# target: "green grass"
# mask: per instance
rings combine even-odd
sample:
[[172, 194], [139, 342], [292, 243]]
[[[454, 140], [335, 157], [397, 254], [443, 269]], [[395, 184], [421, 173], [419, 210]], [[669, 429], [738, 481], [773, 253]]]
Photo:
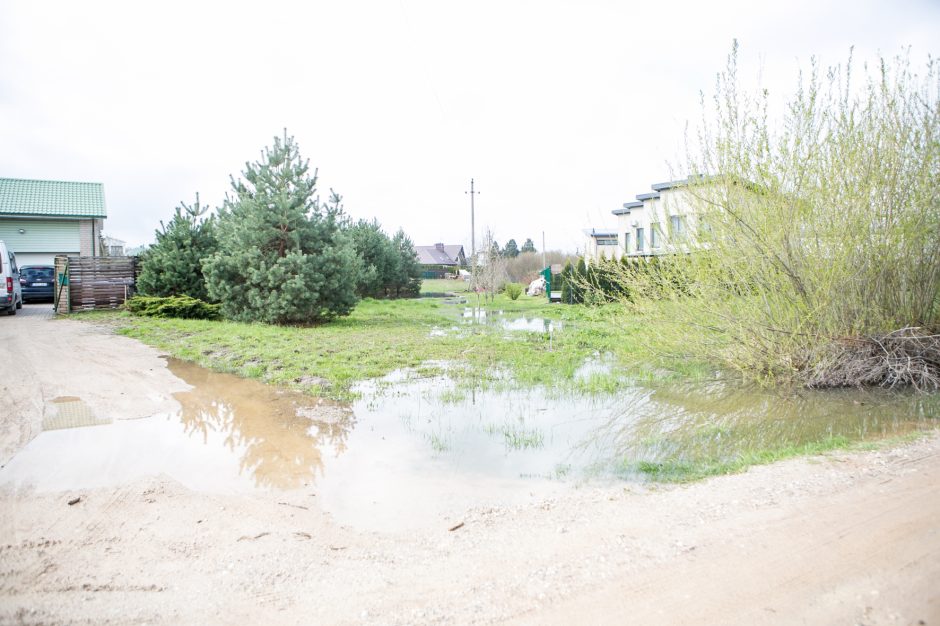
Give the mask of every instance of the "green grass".
[[[119, 333], [139, 340], [168, 354], [217, 371], [228, 372], [341, 400], [352, 398], [351, 387], [358, 381], [380, 377], [400, 368], [418, 368], [429, 362], [446, 362], [459, 366], [450, 371], [458, 387], [510, 385], [519, 388], [543, 385], [553, 393], [603, 393], [615, 390], [624, 377], [643, 378], [653, 371], [681, 377], [700, 375], [708, 368], [697, 369], [681, 359], [667, 364], [647, 352], [635, 334], [642, 331], [638, 324], [625, 323], [618, 307], [603, 309], [548, 304], [545, 299], [523, 296], [514, 301], [501, 294], [485, 306], [490, 314], [501, 311], [507, 317], [522, 315], [564, 321], [564, 330], [553, 334], [504, 331], [499, 324], [466, 323], [462, 316], [465, 306], [477, 306], [477, 294], [468, 294], [468, 305], [453, 304], [437, 297], [406, 300], [363, 300], [350, 316], [315, 327], [287, 327], [219, 321], [145, 318], [118, 312], [97, 312], [76, 317], [110, 325]], [[574, 376], [579, 367], [598, 354], [612, 354], [616, 366], [609, 373], [583, 380]], [[425, 367], [425, 374], [437, 373], [434, 364]], [[432, 329], [443, 331], [431, 336]]]
[[835, 451], [851, 451], [874, 450], [893, 445], [908, 443], [920, 438], [925, 434], [921, 429], [906, 434], [878, 440], [855, 440], [840, 436], [831, 437], [798, 445], [788, 445], [775, 448], [748, 450], [740, 453], [732, 459], [721, 459], [709, 458], [698, 461], [642, 461], [624, 464], [620, 472], [625, 475], [638, 472], [657, 482], [682, 483], [694, 482], [714, 476], [740, 473], [753, 466], [768, 464], [797, 457], [816, 456]]
[[436, 294], [447, 293], [464, 294], [469, 292], [469, 282], [458, 279], [423, 279], [421, 287], [421, 294]]

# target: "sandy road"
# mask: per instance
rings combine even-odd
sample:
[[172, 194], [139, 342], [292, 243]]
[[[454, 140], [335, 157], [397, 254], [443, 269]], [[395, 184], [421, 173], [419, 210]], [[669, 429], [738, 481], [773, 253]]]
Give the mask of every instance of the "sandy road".
[[42, 419], [50, 401], [57, 397], [77, 397], [85, 401], [97, 415], [107, 418], [133, 419], [171, 410], [176, 406], [171, 394], [189, 387], [167, 371], [165, 363], [154, 350], [143, 349], [139, 342], [111, 334], [90, 324], [61, 319], [52, 319], [51, 304], [27, 304], [14, 316], [0, 316], [0, 415], [3, 419], [0, 435], [0, 465], [6, 463], [15, 452], [41, 432]]
[[[936, 624], [940, 621], [940, 438], [936, 436], [893, 449], [785, 462], [684, 487], [646, 488], [622, 483], [574, 486], [553, 497], [510, 506], [491, 500], [405, 532], [371, 532], [340, 526], [318, 507], [316, 490], [242, 496], [194, 492], [164, 476], [153, 476], [110, 487], [63, 493], [0, 488], [0, 623], [50, 624], [455, 623]], [[0, 366], [0, 378], [16, 412], [2, 412], [3, 459], [10, 457], [38, 432], [47, 397], [78, 394], [97, 410], [116, 417], [160, 412], [173, 404], [171, 392], [186, 387], [166, 370], [153, 350], [89, 324], [35, 319], [37, 340], [21, 341], [0, 325], [0, 344], [17, 352], [19, 367]], [[82, 364], [79, 369], [51, 362], [37, 344]], [[8, 384], [12, 373], [29, 384]], [[125, 398], [128, 385], [139, 392]]]

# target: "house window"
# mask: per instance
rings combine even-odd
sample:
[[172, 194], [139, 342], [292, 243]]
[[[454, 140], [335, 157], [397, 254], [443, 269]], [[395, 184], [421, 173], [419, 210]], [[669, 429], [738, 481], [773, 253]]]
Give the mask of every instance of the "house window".
[[650, 240], [651, 248], [655, 249], [659, 247], [660, 243], [660, 223], [652, 223], [650, 231]]
[[681, 241], [684, 237], [685, 229], [683, 221], [681, 217], [677, 215], [673, 216], [670, 216], [670, 233], [672, 238], [677, 241]]
[[625, 253], [629, 253], [630, 251], [630, 233], [624, 233], [624, 242], [623, 249]]
[[616, 246], [618, 243], [617, 236], [611, 237], [596, 237], [596, 244], [599, 246]]
[[636, 252], [643, 252], [645, 247], [644, 230], [643, 228], [636, 228]]

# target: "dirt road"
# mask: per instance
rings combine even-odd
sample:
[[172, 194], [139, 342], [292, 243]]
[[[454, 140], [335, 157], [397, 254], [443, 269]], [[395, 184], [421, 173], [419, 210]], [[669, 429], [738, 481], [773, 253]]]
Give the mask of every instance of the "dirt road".
[[[318, 506], [316, 490], [230, 495], [194, 492], [164, 475], [139, 478], [117, 486], [60, 493], [0, 487], [0, 623], [50, 624], [453, 623], [938, 624], [940, 615], [940, 435], [877, 453], [843, 454], [781, 463], [684, 487], [647, 488], [623, 483], [573, 486], [552, 496], [510, 506], [491, 501], [453, 512], [417, 531], [371, 532], [340, 526]], [[12, 325], [0, 324], [0, 346], [13, 350], [15, 366], [0, 362], [5, 407], [1, 410], [3, 464], [39, 432], [48, 401], [57, 396], [81, 396], [98, 415], [120, 418], [174, 410], [172, 392], [185, 388], [151, 349], [89, 324], [17, 317], [19, 327], [34, 323], [33, 337], [10, 336]], [[52, 347], [62, 363], [49, 363]]]

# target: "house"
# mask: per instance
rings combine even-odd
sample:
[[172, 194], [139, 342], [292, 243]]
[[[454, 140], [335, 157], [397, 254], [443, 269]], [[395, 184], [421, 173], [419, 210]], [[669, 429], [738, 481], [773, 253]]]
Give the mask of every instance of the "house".
[[691, 243], [691, 236], [703, 227], [698, 209], [702, 204], [700, 197], [702, 186], [697, 186], [698, 191], [693, 195], [691, 178], [652, 184], [652, 191], [637, 195], [634, 200], [623, 204], [621, 208], [612, 211], [619, 222], [615, 230], [588, 229], [584, 231], [588, 238], [585, 254], [587, 262], [596, 261], [602, 257], [619, 259], [624, 256], [643, 257], [689, 251]]
[[109, 236], [102, 236], [101, 239], [102, 250], [109, 256], [114, 257], [127, 256], [125, 250], [126, 242], [122, 240]]
[[0, 178], [0, 237], [15, 254], [20, 265], [40, 264], [51, 265], [56, 255], [65, 254], [75, 256], [100, 256], [99, 240], [106, 215], [106, 207], [102, 183]]
[[467, 266], [467, 261], [462, 244], [447, 245], [438, 243], [432, 246], [415, 246], [415, 250], [418, 256], [418, 262], [422, 269], [424, 278], [443, 278], [456, 275], [459, 269]]
[[585, 258], [594, 261], [604, 258], [618, 260], [622, 257], [622, 252], [619, 242], [618, 230], [598, 229], [591, 228], [582, 230], [586, 237], [585, 248]]
[[688, 234], [697, 227], [696, 210], [697, 203], [689, 189], [689, 179], [680, 179], [652, 185], [652, 191], [637, 195], [634, 201], [624, 203], [622, 207], [611, 212], [618, 218], [618, 234], [623, 234], [619, 245], [622, 256], [650, 256], [684, 251], [688, 251]]

